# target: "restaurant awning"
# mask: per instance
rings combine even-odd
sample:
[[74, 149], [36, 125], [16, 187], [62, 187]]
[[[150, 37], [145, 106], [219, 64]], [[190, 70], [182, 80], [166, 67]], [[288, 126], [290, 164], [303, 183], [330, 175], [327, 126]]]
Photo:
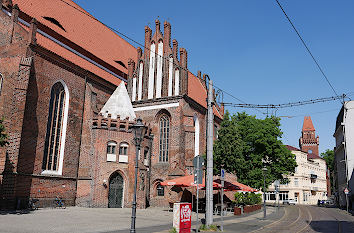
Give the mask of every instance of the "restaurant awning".
[[[225, 191], [233, 191], [250, 192], [256, 192], [259, 191], [255, 189], [241, 183], [236, 181], [231, 181], [225, 180], [224, 183], [224, 187]], [[215, 179], [214, 182], [221, 184], [221, 180], [219, 179]]]
[[[189, 187], [194, 187], [198, 186], [194, 183], [194, 175], [186, 175], [188, 176], [184, 176], [169, 180], [168, 180], [161, 182], [161, 185], [164, 186], [170, 186]], [[219, 183], [213, 182], [213, 188], [221, 188], [221, 186]], [[201, 183], [199, 186], [201, 188], [205, 187], [205, 178], [203, 177], [202, 185]]]

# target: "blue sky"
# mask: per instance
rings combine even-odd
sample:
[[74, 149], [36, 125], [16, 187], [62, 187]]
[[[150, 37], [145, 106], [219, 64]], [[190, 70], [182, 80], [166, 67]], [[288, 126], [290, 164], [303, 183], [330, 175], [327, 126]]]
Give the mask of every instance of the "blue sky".
[[[277, 104], [333, 96], [333, 92], [320, 73], [274, 0], [198, 1], [120, 1], [108, 0], [100, 2], [89, 0], [74, 0], [81, 6], [98, 19], [143, 44], [144, 40], [144, 26], [148, 25], [154, 30], [154, 19], [159, 18], [161, 22], [168, 20], [172, 26], [172, 39], [177, 39], [180, 47], [186, 48], [188, 52], [188, 67], [194, 74], [199, 70], [208, 74], [214, 81], [215, 85], [248, 103], [263, 104]], [[325, 0], [279, 0], [324, 70], [338, 94], [353, 92], [350, 97], [354, 97], [354, 1], [348, 0], [337, 1]], [[335, 146], [333, 136], [336, 117], [341, 106], [339, 101], [277, 110], [277, 116], [291, 116], [291, 118], [282, 117], [283, 142], [297, 147], [304, 115], [310, 115], [320, 139], [320, 153]], [[227, 108], [231, 113], [243, 111], [264, 118], [262, 114], [254, 110], [234, 108]], [[240, 103], [235, 99], [224, 95], [224, 102]], [[131, 42], [135, 46], [139, 46]]]

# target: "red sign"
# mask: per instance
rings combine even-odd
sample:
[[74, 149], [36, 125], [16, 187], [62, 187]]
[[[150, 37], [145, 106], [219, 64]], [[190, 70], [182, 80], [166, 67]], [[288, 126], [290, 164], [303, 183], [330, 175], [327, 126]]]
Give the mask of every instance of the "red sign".
[[344, 192], [346, 195], [350, 193], [349, 192], [348, 188], [345, 188]]
[[192, 215], [191, 203], [181, 203], [180, 206], [180, 233], [190, 233], [191, 229], [191, 213]]
[[173, 221], [173, 225], [179, 233], [190, 233], [191, 231], [191, 216], [192, 212], [191, 203], [174, 203], [174, 207], [173, 212], [174, 212]]

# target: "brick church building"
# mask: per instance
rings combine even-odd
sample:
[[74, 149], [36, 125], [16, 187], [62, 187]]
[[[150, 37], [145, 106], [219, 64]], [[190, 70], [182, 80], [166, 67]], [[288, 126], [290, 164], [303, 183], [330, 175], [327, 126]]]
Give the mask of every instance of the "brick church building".
[[[171, 24], [164, 22], [162, 32], [160, 23], [157, 19], [154, 33], [149, 27], [145, 27], [145, 49], [136, 48], [99, 22], [71, 0], [3, 0], [0, 13], [0, 117], [4, 117], [4, 123], [7, 130], [9, 144], [0, 148], [0, 208], [19, 208], [25, 206], [29, 198], [39, 198], [39, 206], [51, 206], [56, 196], [64, 199], [66, 204], [93, 207], [129, 207], [132, 202], [135, 150], [131, 128], [137, 118], [141, 117], [148, 129], [139, 154], [138, 194], [138, 207], [165, 206], [170, 202], [182, 200], [191, 193], [187, 190], [164, 187], [159, 184], [165, 180], [189, 174], [193, 170], [192, 160], [194, 156], [205, 153], [207, 79], [199, 71], [196, 77], [188, 69], [187, 49], [179, 48], [176, 40], [171, 41]], [[214, 116], [215, 128], [219, 127], [224, 111], [223, 107], [214, 104]]]

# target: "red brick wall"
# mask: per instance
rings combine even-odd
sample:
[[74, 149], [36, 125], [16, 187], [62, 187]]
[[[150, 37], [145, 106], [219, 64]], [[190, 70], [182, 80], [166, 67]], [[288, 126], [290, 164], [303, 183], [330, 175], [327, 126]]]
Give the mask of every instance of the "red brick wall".
[[[198, 116], [200, 127], [200, 154], [204, 154], [206, 146], [205, 134], [206, 130], [205, 123], [206, 125], [205, 112], [201, 109], [193, 108], [192, 105], [182, 98], [172, 100], [156, 101], [152, 104], [147, 102], [143, 104], [135, 104], [135, 107], [138, 107], [178, 102], [180, 106], [163, 109], [155, 109], [151, 110], [137, 111], [136, 114], [150, 124], [154, 136], [152, 156], [152, 165], [151, 170], [152, 174], [151, 179], [151, 205], [158, 206], [168, 206], [169, 202], [179, 201], [181, 197], [181, 190], [177, 189], [171, 190], [169, 186], [165, 188], [165, 197], [158, 197], [156, 190], [156, 183], [160, 181], [176, 178], [176, 176], [181, 176], [189, 174], [193, 169], [192, 161], [194, 157], [194, 132], [193, 119], [194, 115]], [[161, 114], [166, 114], [170, 116], [170, 134], [169, 155], [169, 159], [168, 163], [159, 162], [159, 139], [160, 135], [159, 130], [159, 121]]]
[[[91, 165], [89, 181], [85, 180], [81, 180], [78, 184], [78, 197], [76, 201], [77, 205], [81, 206], [100, 207], [108, 207], [109, 182], [113, 173], [117, 172], [124, 178], [123, 207], [131, 207], [133, 199], [135, 172], [135, 165], [136, 149], [133, 143], [133, 134], [128, 131], [123, 131], [119, 129], [119, 122], [118, 124], [118, 128], [114, 129], [113, 128], [95, 127], [92, 131], [93, 145], [92, 143], [93, 155], [89, 165]], [[141, 146], [141, 150], [138, 173], [137, 194], [137, 204], [138, 208], [146, 208], [146, 200], [145, 195], [148, 184], [147, 181], [147, 168], [144, 164], [143, 152], [143, 148], [148, 145], [148, 139], [145, 139]], [[108, 141], [115, 141], [117, 144], [116, 150], [117, 158], [117, 162], [107, 162], [107, 156], [106, 149]], [[128, 163], [119, 163], [119, 145], [123, 142], [129, 144], [128, 151]]]
[[[132, 142], [132, 134], [115, 130], [100, 129], [92, 129], [93, 120], [116, 87], [37, 45], [28, 43], [29, 39], [28, 32], [12, 21], [10, 17], [0, 11], [0, 71], [5, 78], [0, 98], [0, 109], [5, 118], [5, 124], [8, 130], [10, 145], [0, 149], [0, 180], [1, 184], [0, 197], [14, 207], [19, 199], [23, 205], [28, 197], [39, 198], [42, 206], [51, 205], [56, 196], [63, 198], [67, 203], [88, 206], [107, 207], [108, 189], [103, 186], [103, 179], [109, 182], [110, 176], [117, 170], [125, 179], [124, 206], [131, 206], [133, 189], [135, 148]], [[178, 102], [180, 106], [172, 108], [147, 110], [135, 112], [149, 125], [154, 135], [150, 184], [148, 184], [148, 168], [142, 163], [143, 155], [139, 162], [138, 207], [145, 208], [146, 200], [150, 198], [150, 205], [165, 206], [182, 198], [182, 190], [165, 188], [165, 197], [157, 197], [156, 182], [188, 174], [192, 169], [192, 160], [194, 156], [194, 134], [193, 117], [197, 114], [200, 125], [200, 154], [205, 153], [205, 109], [184, 96], [175, 97], [165, 98], [157, 100], [149, 100], [136, 103], [135, 107], [148, 106]], [[59, 79], [65, 83], [69, 91], [69, 107], [66, 136], [63, 169], [62, 175], [42, 175], [42, 166], [51, 88]], [[167, 113], [170, 117], [169, 163], [159, 163], [159, 118], [162, 113]], [[115, 140], [118, 144], [123, 141], [129, 143], [129, 164], [106, 162], [106, 147], [109, 140]], [[170, 42], [170, 29], [167, 23], [164, 37], [159, 31], [153, 39], [164, 39], [165, 55], [172, 53], [177, 63], [177, 45], [175, 41], [173, 49], [166, 43]], [[180, 94], [187, 93], [187, 74], [180, 72]], [[187, 68], [187, 52], [181, 49], [181, 65]], [[33, 57], [33, 61], [30, 65], [20, 64], [23, 57]], [[162, 95], [167, 96], [167, 84], [165, 78], [162, 83]], [[144, 78], [143, 96], [147, 97], [146, 78]], [[168, 70], [165, 62], [163, 77], [167, 77]], [[147, 187], [151, 187], [150, 197], [146, 199]], [[148, 65], [144, 64], [144, 76], [147, 77]], [[150, 43], [149, 29], [147, 30], [146, 43]], [[141, 150], [146, 146], [149, 140], [145, 140]], [[149, 57], [148, 52], [142, 56]], [[141, 182], [143, 176], [145, 184]]]

